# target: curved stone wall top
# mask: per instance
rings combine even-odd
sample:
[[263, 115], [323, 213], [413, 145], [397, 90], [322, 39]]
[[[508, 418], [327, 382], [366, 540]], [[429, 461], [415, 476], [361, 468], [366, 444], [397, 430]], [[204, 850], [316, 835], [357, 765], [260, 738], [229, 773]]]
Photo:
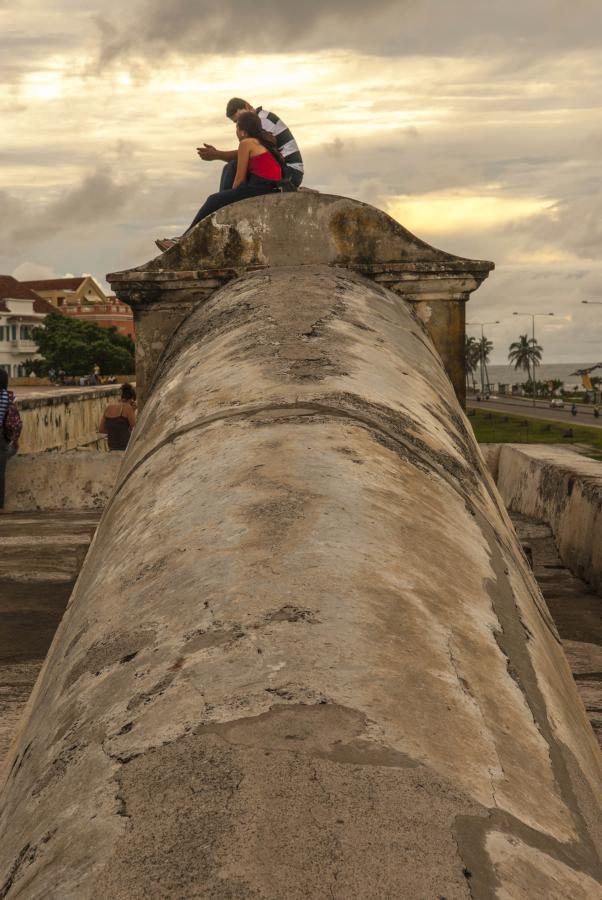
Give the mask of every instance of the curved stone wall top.
[[144, 265], [125, 273], [109, 275], [109, 281], [121, 281], [124, 276], [139, 277], [146, 272], [155, 274], [160, 271], [183, 271], [201, 268], [205, 270], [326, 264], [348, 267], [372, 266], [394, 262], [434, 265], [453, 270], [482, 271], [484, 277], [494, 267], [492, 262], [467, 259], [449, 254], [434, 248], [418, 238], [381, 210], [353, 199], [304, 191], [295, 193], [268, 195], [242, 201], [224, 208], [202, 221], [175, 247]]
[[142, 266], [106, 276], [117, 296], [133, 308], [136, 325], [136, 371], [140, 399], [144, 397], [158, 360], [175, 328], [197, 303], [205, 302], [215, 291], [233, 279], [255, 270], [323, 265], [356, 271], [415, 304], [453, 383], [459, 400], [463, 400], [465, 380], [464, 359], [464, 303], [495, 266], [492, 262], [455, 256], [434, 248], [417, 238], [384, 212], [357, 200], [309, 191], [267, 195], [238, 202], [224, 208], [199, 223], [179, 244]]

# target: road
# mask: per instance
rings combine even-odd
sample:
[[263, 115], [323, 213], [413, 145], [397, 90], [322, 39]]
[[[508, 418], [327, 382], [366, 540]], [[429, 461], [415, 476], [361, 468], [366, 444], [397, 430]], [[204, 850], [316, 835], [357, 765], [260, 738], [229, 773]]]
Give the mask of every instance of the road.
[[532, 401], [515, 398], [503, 398], [478, 401], [470, 397], [467, 400], [467, 406], [472, 408], [490, 410], [527, 418], [541, 419], [591, 427], [602, 428], [602, 415], [599, 419], [594, 418], [592, 406], [577, 405], [577, 415], [572, 417], [569, 404], [564, 409], [550, 408], [549, 401], [536, 401], [536, 407], [532, 406]]

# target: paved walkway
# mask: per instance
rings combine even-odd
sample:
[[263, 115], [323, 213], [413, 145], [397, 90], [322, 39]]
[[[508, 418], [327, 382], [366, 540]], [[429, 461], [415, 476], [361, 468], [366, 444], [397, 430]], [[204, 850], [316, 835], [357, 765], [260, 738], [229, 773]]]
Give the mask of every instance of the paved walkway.
[[529, 545], [532, 553], [534, 574], [556, 625], [580, 694], [584, 703], [593, 728], [602, 748], [602, 618], [600, 614], [602, 607], [602, 598], [567, 569], [560, 559], [550, 528], [546, 525], [516, 514], [511, 514], [512, 520], [521, 543]]
[[2, 550], [0, 557], [0, 761], [4, 758], [19, 718], [35, 681], [65, 608], [101, 513], [92, 511], [84, 513], [63, 512], [55, 513], [13, 513], [0, 516], [0, 543]]

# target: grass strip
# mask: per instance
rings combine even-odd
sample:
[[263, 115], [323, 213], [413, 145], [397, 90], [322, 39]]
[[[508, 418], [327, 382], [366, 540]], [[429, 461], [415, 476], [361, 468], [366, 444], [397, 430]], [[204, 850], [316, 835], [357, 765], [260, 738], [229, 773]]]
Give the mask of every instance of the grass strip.
[[548, 444], [580, 444], [591, 448], [589, 455], [596, 459], [602, 459], [602, 429], [593, 428], [575, 424], [531, 418], [479, 409], [469, 408], [467, 413], [478, 443], [525, 443]]

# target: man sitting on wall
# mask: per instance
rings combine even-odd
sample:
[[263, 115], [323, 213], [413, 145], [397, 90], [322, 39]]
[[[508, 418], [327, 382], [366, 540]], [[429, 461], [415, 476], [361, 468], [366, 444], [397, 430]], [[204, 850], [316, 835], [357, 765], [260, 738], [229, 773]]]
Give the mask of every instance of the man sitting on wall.
[[[284, 179], [290, 179], [295, 187], [299, 187], [303, 178], [304, 168], [299, 148], [290, 130], [276, 114], [260, 107], [256, 108], [243, 99], [233, 98], [228, 101], [226, 109], [226, 115], [232, 122], [236, 122], [238, 117], [242, 112], [249, 111], [257, 113], [261, 120], [263, 129], [274, 135], [277, 149], [284, 159], [286, 165], [282, 174]], [[232, 189], [237, 167], [237, 150], [219, 151], [213, 145], [204, 144], [203, 148], [197, 148], [198, 154], [205, 161], [221, 160], [226, 162], [222, 172], [219, 190], [223, 191]]]

